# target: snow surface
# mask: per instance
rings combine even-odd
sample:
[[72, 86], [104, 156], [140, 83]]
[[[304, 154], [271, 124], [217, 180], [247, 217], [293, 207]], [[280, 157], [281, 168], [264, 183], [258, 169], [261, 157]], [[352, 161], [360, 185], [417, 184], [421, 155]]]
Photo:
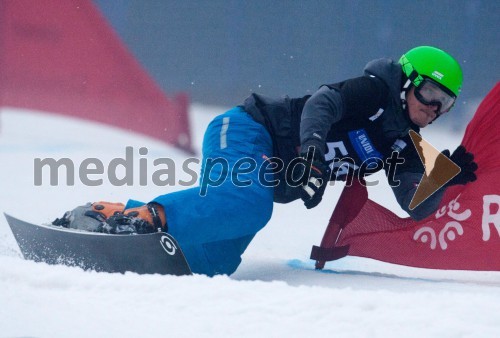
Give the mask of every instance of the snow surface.
[[[351, 256], [328, 264], [324, 271], [316, 271], [309, 257], [311, 246], [319, 243], [341, 189], [340, 185], [328, 189], [324, 201], [315, 209], [308, 211], [298, 202], [286, 205], [276, 205], [272, 220], [256, 237], [244, 255], [243, 263], [234, 275], [210, 278], [199, 275], [182, 277], [150, 275], [96, 273], [66, 266], [53, 266], [23, 260], [5, 219], [0, 218], [0, 337], [208, 337], [312, 337], [316, 336], [361, 337], [498, 337], [500, 333], [500, 272], [441, 271], [404, 267]], [[50, 222], [65, 211], [89, 201], [103, 200], [124, 202], [129, 198], [147, 201], [158, 195], [183, 188], [155, 186], [150, 179], [147, 186], [138, 185], [139, 159], [146, 159], [151, 173], [154, 159], [168, 157], [180, 163], [189, 156], [156, 140], [110, 127], [51, 114], [3, 108], [0, 117], [0, 210], [34, 223]], [[134, 147], [134, 185], [113, 187], [105, 175], [93, 176], [104, 180], [101, 186], [87, 187], [78, 178], [78, 166], [84, 158], [99, 158], [106, 167], [113, 158], [124, 157], [126, 145]], [[67, 186], [62, 175], [58, 186], [51, 186], [45, 173], [41, 187], [34, 184], [34, 158], [70, 158], [76, 165], [75, 186]], [[191, 114], [194, 142], [199, 150], [205, 127], [215, 114], [224, 112], [222, 108], [193, 105]], [[440, 130], [438, 124], [422, 135], [439, 149], [456, 147], [463, 136]], [[402, 215], [388, 186], [383, 183], [369, 189], [370, 198]], [[148, 147], [148, 156], [138, 155], [139, 147]], [[184, 177], [179, 169], [176, 179]]]

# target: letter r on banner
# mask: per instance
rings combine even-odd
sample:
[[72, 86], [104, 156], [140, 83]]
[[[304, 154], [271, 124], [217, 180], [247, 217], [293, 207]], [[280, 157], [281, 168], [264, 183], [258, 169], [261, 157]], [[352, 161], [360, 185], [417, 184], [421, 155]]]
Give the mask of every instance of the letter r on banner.
[[[490, 224], [494, 225], [500, 237], [500, 195], [484, 195], [483, 198], [483, 210], [482, 223], [483, 237], [483, 241], [487, 241], [491, 238], [490, 229]], [[492, 213], [492, 205], [496, 204], [496, 213]]]

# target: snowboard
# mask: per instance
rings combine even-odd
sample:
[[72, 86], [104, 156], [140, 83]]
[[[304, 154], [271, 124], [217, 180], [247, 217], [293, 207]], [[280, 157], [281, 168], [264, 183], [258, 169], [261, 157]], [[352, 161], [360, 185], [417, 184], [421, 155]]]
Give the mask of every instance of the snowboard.
[[188, 275], [192, 274], [188, 264], [176, 240], [169, 234], [162, 232], [148, 234], [116, 235], [90, 232], [49, 225], [42, 225], [32, 224], [4, 214], [23, 255], [25, 259], [52, 264], [60, 264], [80, 267], [86, 270], [94, 270], [100, 272], [123, 273], [128, 271], [140, 274], [153, 274]]

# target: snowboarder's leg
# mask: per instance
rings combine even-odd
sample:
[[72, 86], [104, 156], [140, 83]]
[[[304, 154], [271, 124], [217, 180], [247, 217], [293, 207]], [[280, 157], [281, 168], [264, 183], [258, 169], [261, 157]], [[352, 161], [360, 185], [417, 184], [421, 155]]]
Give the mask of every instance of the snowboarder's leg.
[[[255, 234], [262, 229], [271, 217], [273, 204], [273, 188], [263, 186], [259, 181], [259, 170], [265, 161], [263, 155], [272, 157], [272, 141], [266, 129], [254, 120], [240, 108], [235, 108], [213, 120], [206, 131], [203, 146], [203, 160], [201, 178], [201, 186], [161, 196], [152, 201], [163, 206], [166, 215], [169, 232], [179, 243], [194, 273], [203, 273], [208, 275], [233, 273], [240, 262], [241, 256]], [[254, 160], [256, 167], [251, 173], [234, 176], [235, 165], [243, 159], [247, 159], [248, 164]], [[220, 165], [209, 167], [209, 159], [221, 158], [227, 160], [227, 167]], [[217, 186], [204, 186], [203, 178], [214, 183], [222, 175], [226, 175], [224, 182]], [[251, 183], [248, 187], [238, 184], [245, 181]]]

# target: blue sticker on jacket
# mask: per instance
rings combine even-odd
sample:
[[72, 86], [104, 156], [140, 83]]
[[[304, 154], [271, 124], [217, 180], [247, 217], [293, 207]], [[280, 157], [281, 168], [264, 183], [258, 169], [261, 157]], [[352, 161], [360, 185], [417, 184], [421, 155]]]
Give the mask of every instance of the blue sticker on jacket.
[[364, 162], [366, 161], [369, 168], [371, 163], [376, 163], [378, 158], [379, 159], [383, 160], [383, 156], [375, 147], [364, 129], [361, 129], [348, 132], [349, 139], [361, 161]]

